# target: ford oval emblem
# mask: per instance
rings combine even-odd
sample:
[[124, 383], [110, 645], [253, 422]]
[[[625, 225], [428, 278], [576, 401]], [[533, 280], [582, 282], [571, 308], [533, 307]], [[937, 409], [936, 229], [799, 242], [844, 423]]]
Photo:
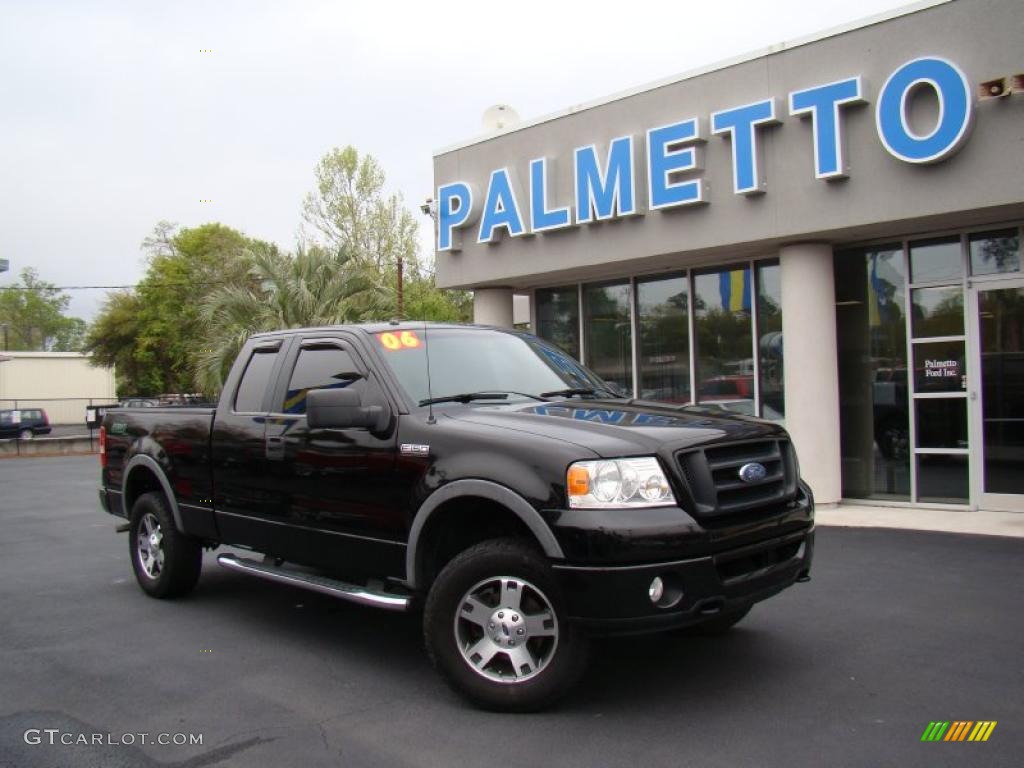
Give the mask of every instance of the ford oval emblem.
[[754, 483], [763, 480], [767, 475], [767, 470], [764, 465], [756, 462], [751, 462], [741, 466], [738, 473], [741, 480], [746, 483]]

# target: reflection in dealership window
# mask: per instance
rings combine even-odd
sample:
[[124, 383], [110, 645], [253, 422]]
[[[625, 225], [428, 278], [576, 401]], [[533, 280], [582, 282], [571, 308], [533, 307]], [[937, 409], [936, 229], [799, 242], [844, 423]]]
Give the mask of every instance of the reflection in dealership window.
[[696, 348], [697, 394], [699, 402], [752, 401], [754, 392], [751, 316], [751, 271], [748, 267], [697, 273], [694, 278], [694, 305]]
[[972, 275], [981, 275], [1012, 272], [1017, 272], [1020, 268], [1020, 247], [1018, 231], [1014, 229], [992, 232], [976, 233], [969, 236], [969, 246]]
[[899, 244], [837, 253], [835, 257], [835, 279], [840, 399], [842, 476], [842, 495], [851, 498], [909, 499], [910, 483], [909, 409], [908, 402], [905, 291], [906, 280], [902, 248]]
[[961, 279], [963, 271], [960, 238], [956, 236], [910, 242], [909, 249], [912, 282], [916, 284], [925, 282], [944, 281], [952, 282]]
[[1024, 492], [1024, 288], [1006, 288], [979, 292], [978, 302], [981, 349], [983, 448], [984, 458], [983, 488], [986, 493], [1017, 494]]
[[943, 336], [963, 335], [964, 331], [963, 289], [957, 284], [956, 286], [916, 289], [912, 291], [912, 331], [914, 338], [921, 338]]
[[632, 369], [632, 334], [629, 301], [630, 287], [628, 282], [608, 285], [586, 285], [583, 289], [585, 354], [587, 366], [624, 395], [633, 392]]
[[562, 288], [544, 289], [536, 291], [536, 307], [537, 335], [561, 348], [574, 358], [579, 359], [579, 298], [577, 286], [571, 286]]
[[776, 263], [758, 263], [757, 268], [757, 314], [761, 409], [762, 417], [777, 420], [782, 419], [785, 413], [784, 396], [784, 381], [781, 284], [780, 266]]
[[690, 378], [687, 280], [685, 276], [664, 277], [637, 281], [637, 301], [639, 336], [639, 363], [640, 397], [644, 399], [680, 403], [690, 402]]

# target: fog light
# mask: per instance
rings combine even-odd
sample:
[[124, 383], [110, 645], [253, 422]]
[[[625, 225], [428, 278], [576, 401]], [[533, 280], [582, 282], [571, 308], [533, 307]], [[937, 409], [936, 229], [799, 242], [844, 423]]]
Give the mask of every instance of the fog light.
[[657, 604], [662, 599], [664, 592], [664, 583], [660, 577], [655, 577], [650, 584], [648, 592], [651, 602]]

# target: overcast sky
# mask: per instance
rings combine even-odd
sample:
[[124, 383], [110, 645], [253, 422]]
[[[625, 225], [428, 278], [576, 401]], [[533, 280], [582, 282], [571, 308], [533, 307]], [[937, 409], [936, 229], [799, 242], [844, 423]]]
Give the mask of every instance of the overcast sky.
[[[770, 2], [571, 2], [520, 0], [514, 3], [455, 2], [181, 2], [44, 2], [0, 0], [0, 257], [11, 260], [11, 272], [0, 275], [0, 286], [11, 283], [22, 267], [31, 266], [57, 285], [117, 285], [135, 283], [144, 272], [139, 244], [161, 218], [189, 227], [216, 220], [290, 249], [299, 226], [301, 200], [311, 186], [313, 165], [330, 147], [350, 144], [379, 158], [393, 190], [401, 191], [413, 210], [432, 192], [432, 151], [480, 134], [480, 115], [490, 104], [508, 103], [527, 119], [906, 4], [889, 0], [774, 0]], [[106, 292], [72, 290], [74, 314], [91, 319]], [[429, 222], [416, 209], [424, 251], [430, 248]]]

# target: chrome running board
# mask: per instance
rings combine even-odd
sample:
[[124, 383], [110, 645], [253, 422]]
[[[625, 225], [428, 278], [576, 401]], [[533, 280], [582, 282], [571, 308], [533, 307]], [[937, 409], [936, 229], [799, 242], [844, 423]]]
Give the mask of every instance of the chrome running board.
[[218, 564], [229, 570], [244, 573], [264, 579], [313, 591], [352, 602], [391, 611], [403, 612], [409, 608], [410, 598], [406, 596], [376, 591], [327, 577], [293, 571], [280, 567], [261, 563], [231, 554], [222, 554], [217, 557]]

